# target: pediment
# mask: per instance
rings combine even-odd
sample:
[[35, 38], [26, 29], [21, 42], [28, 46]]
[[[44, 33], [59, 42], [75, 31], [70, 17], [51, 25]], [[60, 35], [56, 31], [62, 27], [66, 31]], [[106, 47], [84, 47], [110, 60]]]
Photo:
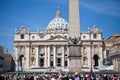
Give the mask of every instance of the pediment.
[[28, 32], [23, 26], [18, 30], [15, 32], [19, 34], [20, 32], [21, 34], [28, 33]]
[[60, 36], [56, 35], [58, 36], [51, 37], [51, 38], [47, 40], [54, 41], [65, 41], [69, 40], [65, 37], [58, 35]]

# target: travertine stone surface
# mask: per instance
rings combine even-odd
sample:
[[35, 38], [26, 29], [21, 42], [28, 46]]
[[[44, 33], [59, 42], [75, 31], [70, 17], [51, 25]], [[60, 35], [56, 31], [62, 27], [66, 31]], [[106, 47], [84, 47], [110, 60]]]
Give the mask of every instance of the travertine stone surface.
[[72, 57], [81, 57], [81, 51], [80, 53], [81, 49], [80, 51], [80, 46], [75, 45], [77, 46], [73, 45], [75, 46], [70, 46], [69, 49], [69, 56]]
[[79, 17], [80, 19], [79, 14], [79, 1], [77, 0], [69, 0], [69, 34], [71, 38], [78, 37], [80, 36], [80, 22]]

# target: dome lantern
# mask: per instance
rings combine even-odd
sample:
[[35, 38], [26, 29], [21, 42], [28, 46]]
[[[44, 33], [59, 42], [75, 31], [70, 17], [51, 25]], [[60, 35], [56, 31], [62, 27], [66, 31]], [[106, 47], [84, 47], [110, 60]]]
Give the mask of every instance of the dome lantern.
[[61, 18], [61, 13], [59, 7], [56, 13], [56, 18]]

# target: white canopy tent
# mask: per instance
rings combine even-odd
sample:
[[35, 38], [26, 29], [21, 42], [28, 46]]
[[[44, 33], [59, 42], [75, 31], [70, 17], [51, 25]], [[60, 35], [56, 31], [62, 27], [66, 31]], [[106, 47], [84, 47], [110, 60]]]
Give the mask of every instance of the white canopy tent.
[[103, 66], [99, 68], [100, 71], [107, 70], [113, 70], [113, 65], [109, 65], [111, 66]]

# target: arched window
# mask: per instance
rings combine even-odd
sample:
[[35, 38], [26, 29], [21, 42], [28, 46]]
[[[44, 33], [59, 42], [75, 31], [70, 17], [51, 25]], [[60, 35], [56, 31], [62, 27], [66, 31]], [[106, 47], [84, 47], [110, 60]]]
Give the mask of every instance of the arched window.
[[20, 67], [21, 65], [21, 70], [19, 71], [22, 71], [23, 60], [24, 58], [23, 59], [24, 55], [20, 55], [19, 58], [19, 63], [18, 61], [19, 65]]

